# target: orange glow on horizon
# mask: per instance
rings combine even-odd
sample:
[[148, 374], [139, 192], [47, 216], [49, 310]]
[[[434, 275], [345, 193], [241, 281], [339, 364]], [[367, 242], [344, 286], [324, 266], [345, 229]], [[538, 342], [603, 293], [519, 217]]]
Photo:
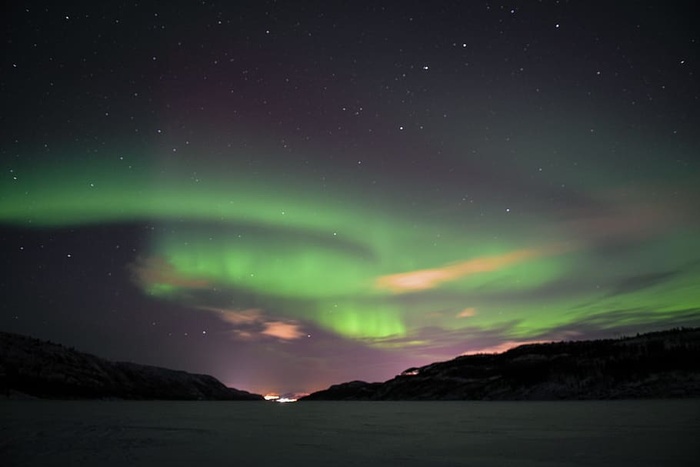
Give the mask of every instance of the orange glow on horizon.
[[541, 344], [550, 343], [550, 340], [534, 340], [530, 341], [509, 341], [493, 346], [476, 350], [471, 350], [463, 353], [460, 355], [490, 354], [499, 353], [505, 352], [511, 349], [522, 345], [533, 344]]

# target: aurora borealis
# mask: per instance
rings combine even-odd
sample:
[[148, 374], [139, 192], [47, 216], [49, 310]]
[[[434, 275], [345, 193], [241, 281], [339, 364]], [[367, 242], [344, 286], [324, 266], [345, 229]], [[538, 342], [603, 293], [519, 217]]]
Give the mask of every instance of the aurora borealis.
[[352, 379], [381, 380], [413, 366], [472, 352], [503, 349], [521, 342], [593, 338], [700, 324], [700, 232], [698, 34], [687, 15], [692, 3], [607, 4], [602, 16], [602, 3], [373, 2], [192, 2], [163, 9], [157, 2], [56, 6], [46, 1], [11, 7], [4, 21], [7, 39], [3, 47], [0, 226], [5, 268], [0, 328], [62, 342], [106, 357], [208, 373], [233, 386], [258, 392], [305, 392]]

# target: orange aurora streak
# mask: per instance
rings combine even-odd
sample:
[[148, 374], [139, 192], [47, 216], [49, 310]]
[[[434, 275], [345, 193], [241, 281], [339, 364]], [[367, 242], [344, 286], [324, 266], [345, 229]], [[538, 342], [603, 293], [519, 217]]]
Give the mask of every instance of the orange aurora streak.
[[265, 329], [260, 333], [265, 335], [283, 340], [293, 340], [298, 339], [306, 335], [298, 324], [279, 321], [270, 321], [265, 323]]
[[536, 258], [560, 249], [522, 249], [501, 255], [481, 257], [437, 268], [419, 270], [403, 273], [382, 276], [377, 279], [375, 284], [377, 288], [395, 293], [404, 293], [432, 289], [443, 283], [453, 281], [472, 274], [495, 271], [529, 259]]
[[154, 256], [146, 258], [138, 257], [135, 263], [130, 265], [133, 279], [138, 283], [147, 287], [157, 285], [165, 285], [177, 287], [183, 287], [195, 289], [202, 289], [209, 288], [211, 285], [207, 280], [191, 278], [181, 273], [165, 258], [158, 256]]
[[211, 307], [199, 307], [199, 309], [210, 311], [215, 313], [218, 318], [225, 322], [236, 326], [231, 332], [233, 336], [242, 340], [257, 340], [263, 338], [264, 336], [276, 338], [285, 341], [299, 339], [307, 335], [304, 331], [301, 324], [292, 320], [272, 320], [261, 309], [253, 308], [241, 310]]

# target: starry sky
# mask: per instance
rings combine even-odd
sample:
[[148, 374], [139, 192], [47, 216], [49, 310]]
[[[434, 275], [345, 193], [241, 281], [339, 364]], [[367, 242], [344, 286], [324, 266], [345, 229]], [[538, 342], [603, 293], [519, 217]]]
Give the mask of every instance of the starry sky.
[[0, 329], [48, 339], [105, 357], [211, 374], [231, 386], [260, 393], [303, 393], [354, 379], [385, 380], [407, 368], [472, 352], [504, 350], [519, 343], [609, 337], [700, 323], [700, 34], [692, 1], [370, 1], [203, 1], [9, 2], [3, 7], [0, 88]]

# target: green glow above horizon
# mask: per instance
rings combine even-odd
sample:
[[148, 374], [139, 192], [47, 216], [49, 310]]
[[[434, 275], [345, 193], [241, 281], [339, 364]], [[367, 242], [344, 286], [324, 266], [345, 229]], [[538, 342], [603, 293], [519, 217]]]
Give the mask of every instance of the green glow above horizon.
[[[525, 338], [618, 309], [656, 309], [656, 314], [621, 315], [619, 323], [647, 322], [680, 310], [700, 307], [700, 298], [694, 286], [700, 278], [697, 271], [682, 274], [668, 283], [607, 297], [603, 290], [574, 288], [577, 279], [605, 284], [660, 265], [671, 271], [685, 262], [685, 252], [696, 244], [694, 232], [662, 236], [634, 255], [634, 264], [612, 263], [603, 267], [589, 263], [586, 240], [564, 223], [545, 216], [516, 218], [501, 210], [477, 228], [455, 215], [434, 216], [440, 201], [426, 198], [400, 210], [398, 200], [344, 187], [322, 187], [307, 174], [296, 174], [294, 184], [275, 172], [252, 178], [237, 170], [215, 172], [210, 168], [158, 170], [152, 167], [132, 168], [120, 159], [113, 163], [77, 163], [19, 170], [17, 179], [0, 187], [0, 222], [24, 227], [49, 228], [117, 222], [143, 221], [154, 225], [144, 263], [135, 267], [139, 286], [151, 295], [197, 307], [215, 306], [202, 300], [208, 290], [215, 290], [218, 296], [229, 294], [229, 307], [241, 309], [263, 307], [287, 319], [311, 324], [344, 337], [389, 346], [392, 339], [407, 339], [425, 329], [438, 328], [449, 332], [475, 328], [487, 330], [513, 323], [512, 337]], [[572, 294], [557, 294], [556, 283], [571, 285]]]
[[381, 338], [396, 336], [405, 336], [408, 330], [400, 311], [395, 305], [379, 302], [369, 304], [355, 303], [351, 299], [337, 303], [321, 303], [314, 317], [314, 321], [320, 326], [344, 336], [356, 339]]

